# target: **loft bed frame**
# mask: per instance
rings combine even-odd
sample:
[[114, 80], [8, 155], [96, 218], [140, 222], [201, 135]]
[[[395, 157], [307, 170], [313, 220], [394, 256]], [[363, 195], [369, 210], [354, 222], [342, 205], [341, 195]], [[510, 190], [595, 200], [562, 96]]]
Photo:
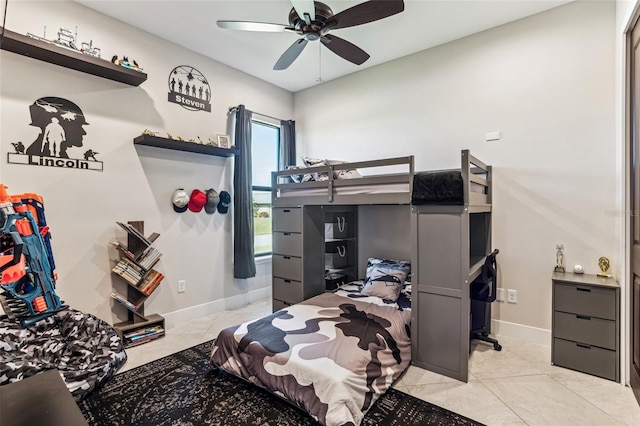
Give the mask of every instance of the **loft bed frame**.
[[[283, 171], [272, 172], [272, 206], [305, 205], [328, 205], [389, 204], [410, 204], [414, 172], [414, 156], [392, 158], [296, 169]], [[333, 176], [335, 171], [344, 170], [383, 168], [387, 170], [392, 167], [401, 167], [407, 170], [402, 173], [390, 173], [364, 176], [350, 179], [337, 179]], [[291, 181], [290, 175], [308, 174], [328, 174], [328, 180], [320, 181], [312, 181], [296, 183]], [[357, 193], [359, 189], [376, 187], [377, 193]], [[402, 190], [398, 192], [398, 186], [405, 186]]]
[[[411, 205], [412, 302], [412, 364], [463, 381], [468, 381], [468, 371], [470, 328], [470, 283], [480, 275], [486, 257], [491, 251], [492, 168], [465, 150], [461, 150], [461, 169], [415, 173], [413, 156], [272, 172], [272, 206], [279, 207], [314, 205], [351, 205], [402, 204]], [[415, 199], [416, 180], [423, 174], [443, 174], [457, 171], [462, 181], [462, 194], [457, 193], [455, 202], [433, 200], [418, 204]], [[366, 176], [350, 179], [334, 179], [334, 170], [363, 169], [398, 165], [408, 167], [408, 172]], [[290, 181], [291, 174], [320, 173], [328, 173], [329, 180], [294, 183]], [[378, 186], [377, 193], [355, 194], [356, 189], [371, 186]], [[385, 188], [399, 185], [405, 185], [405, 190], [385, 192]]]
[[[311, 205], [407, 204], [411, 204], [415, 173], [413, 156], [338, 164], [272, 172], [272, 206]], [[462, 150], [461, 155], [461, 165], [460, 170], [463, 183], [462, 203], [475, 209], [491, 205], [491, 168], [477, 158], [470, 154], [469, 150]], [[369, 170], [375, 168], [386, 170], [401, 167], [407, 170], [402, 173], [366, 174], [361, 177], [346, 179], [336, 179], [334, 172], [342, 170]], [[290, 175], [325, 174], [329, 177], [325, 181], [291, 182]], [[427, 173], [445, 173], [452, 170], [436, 170]], [[375, 191], [370, 191], [374, 187]]]
[[[467, 151], [462, 151], [462, 176], [465, 187], [462, 205], [412, 205], [412, 272], [413, 276], [412, 319], [412, 364], [466, 382], [468, 381], [468, 365], [471, 330], [470, 323], [470, 284], [480, 275], [487, 256], [491, 252], [492, 168], [473, 156]], [[469, 190], [475, 186], [479, 193]], [[490, 334], [490, 322], [486, 328]]]

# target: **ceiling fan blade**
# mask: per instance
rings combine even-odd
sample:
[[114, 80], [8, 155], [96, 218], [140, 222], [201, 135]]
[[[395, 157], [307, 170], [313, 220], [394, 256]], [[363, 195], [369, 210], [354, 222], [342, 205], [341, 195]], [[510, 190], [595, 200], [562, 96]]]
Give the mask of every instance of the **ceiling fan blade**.
[[341, 38], [331, 35], [326, 35], [321, 38], [321, 42], [330, 50], [339, 56], [357, 65], [360, 65], [369, 59], [370, 56], [364, 51], [355, 45]]
[[[315, 20], [315, 5], [313, 0], [290, 0], [299, 17], [304, 20], [309, 26], [311, 21]], [[308, 20], [306, 19], [305, 14], [308, 14], [309, 16]]]
[[240, 21], [236, 21], [220, 20], [216, 22], [219, 28], [227, 29], [249, 31], [272, 32], [279, 32], [296, 31], [293, 27], [280, 24], [266, 23], [256, 22]]
[[275, 70], [282, 70], [286, 69], [291, 65], [304, 49], [308, 42], [306, 39], [302, 38], [294, 42], [283, 54], [276, 63], [273, 68]]
[[331, 29], [335, 29], [351, 27], [371, 22], [385, 18], [404, 11], [404, 2], [401, 0], [372, 0], [364, 2], [338, 13], [327, 21], [326, 26]]

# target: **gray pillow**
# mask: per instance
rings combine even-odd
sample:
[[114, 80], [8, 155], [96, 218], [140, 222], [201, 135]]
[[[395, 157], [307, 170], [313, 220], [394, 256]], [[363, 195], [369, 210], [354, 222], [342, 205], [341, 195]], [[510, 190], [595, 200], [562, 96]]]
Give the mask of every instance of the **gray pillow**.
[[361, 293], [370, 296], [376, 296], [385, 300], [396, 301], [403, 287], [405, 281], [410, 272], [410, 262], [388, 259], [368, 258], [365, 283]]

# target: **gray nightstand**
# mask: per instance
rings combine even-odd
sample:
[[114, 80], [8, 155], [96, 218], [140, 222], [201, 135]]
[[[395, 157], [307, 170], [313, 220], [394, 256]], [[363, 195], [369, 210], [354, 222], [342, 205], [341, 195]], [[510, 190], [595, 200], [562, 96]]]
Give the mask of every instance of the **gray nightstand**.
[[594, 275], [554, 272], [552, 276], [553, 291], [552, 296], [553, 317], [552, 322], [552, 364], [568, 368], [619, 382], [619, 333], [619, 284], [612, 278], [602, 278]]

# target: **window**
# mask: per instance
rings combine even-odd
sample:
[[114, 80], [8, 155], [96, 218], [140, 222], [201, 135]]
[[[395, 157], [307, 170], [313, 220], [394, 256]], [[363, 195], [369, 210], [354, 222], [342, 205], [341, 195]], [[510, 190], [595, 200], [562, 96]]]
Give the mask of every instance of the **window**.
[[280, 136], [280, 126], [252, 119], [252, 185], [254, 232], [254, 252], [256, 256], [271, 254], [272, 248], [271, 218], [272, 214], [271, 203], [271, 171], [279, 170]]

